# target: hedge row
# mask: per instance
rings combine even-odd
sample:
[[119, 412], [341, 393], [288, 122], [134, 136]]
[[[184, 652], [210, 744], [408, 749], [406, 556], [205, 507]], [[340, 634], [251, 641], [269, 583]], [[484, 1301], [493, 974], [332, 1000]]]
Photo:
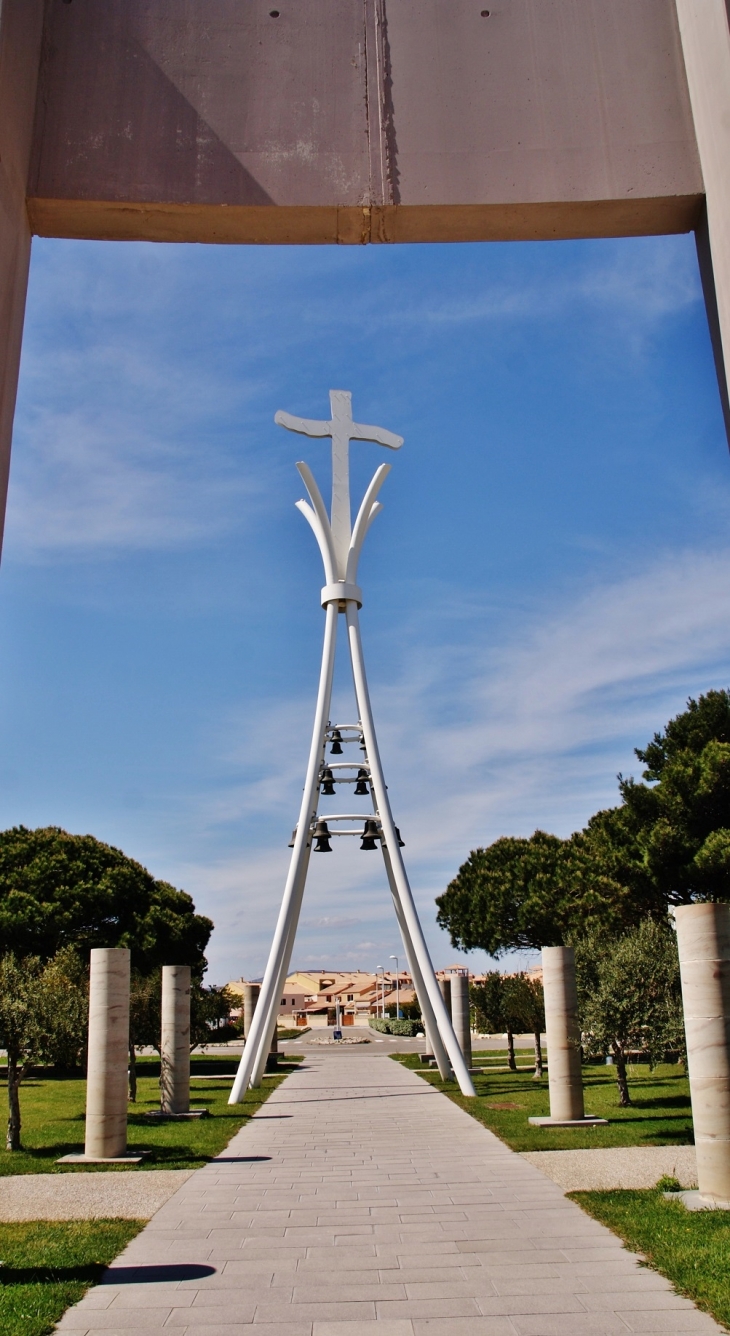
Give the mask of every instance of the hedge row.
[[424, 1031], [422, 1020], [411, 1020], [391, 1018], [383, 1019], [370, 1016], [369, 1021], [369, 1026], [380, 1033], [404, 1037], [414, 1037]]

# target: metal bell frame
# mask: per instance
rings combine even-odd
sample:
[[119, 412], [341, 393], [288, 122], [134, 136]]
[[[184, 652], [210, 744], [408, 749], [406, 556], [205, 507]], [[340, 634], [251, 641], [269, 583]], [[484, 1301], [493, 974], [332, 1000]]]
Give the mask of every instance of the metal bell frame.
[[[365, 493], [353, 528], [351, 521], [349, 482], [349, 441], [366, 440], [395, 450], [401, 448], [404, 439], [384, 429], [353, 422], [349, 391], [330, 391], [331, 420], [315, 422], [278, 411], [274, 421], [287, 429], [311, 437], [332, 439], [332, 504], [330, 517], [310, 468], [303, 461], [296, 464], [312, 505], [301, 499], [296, 505], [312, 527], [322, 557], [326, 581], [320, 599], [325, 612], [324, 644], [312, 738], [299, 819], [292, 837], [292, 853], [282, 903], [253, 1021], [228, 1102], [240, 1103], [247, 1087], [260, 1086], [276, 1023], [280, 998], [290, 964], [313, 842], [325, 853], [330, 836], [352, 834], [366, 841], [375, 826], [408, 963], [431, 1047], [442, 1079], [455, 1077], [464, 1096], [476, 1095], [434, 972], [403, 861], [400, 834], [394, 824], [380, 760], [366, 676], [359, 621], [363, 593], [356, 582], [362, 545], [372, 522], [383, 506], [376, 500], [391, 466], [379, 465]], [[317, 817], [324, 769], [366, 771], [374, 813], [359, 830], [331, 829], [342, 821], [363, 821], [363, 813]], [[359, 719], [355, 725], [331, 725], [330, 714], [338, 619], [344, 613]], [[353, 765], [324, 760], [327, 744], [333, 755], [341, 755], [347, 742], [357, 742], [365, 755]]]

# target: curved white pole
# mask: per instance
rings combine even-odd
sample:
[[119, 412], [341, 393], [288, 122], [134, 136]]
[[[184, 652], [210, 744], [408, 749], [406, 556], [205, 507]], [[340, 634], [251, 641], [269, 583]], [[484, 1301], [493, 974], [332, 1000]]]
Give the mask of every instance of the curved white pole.
[[383, 841], [380, 842], [397, 920], [399, 925], [405, 951], [427, 1034], [431, 1042], [438, 1069], [442, 1080], [449, 1080], [452, 1074], [449, 1059], [438, 1029], [435, 1016], [421, 970], [414, 950], [413, 944], [399, 897], [389, 853]]
[[325, 572], [325, 579], [327, 583], [335, 583], [335, 572], [332, 566], [332, 555], [329, 548], [328, 537], [323, 529], [318, 516], [311, 506], [303, 500], [299, 500], [294, 505], [306, 519], [313, 531], [319, 547]]
[[358, 562], [363, 542], [374, 516], [373, 512], [377, 496], [388, 474], [391, 470], [391, 466], [386, 464], [378, 467], [365, 494], [358, 513], [352, 535], [348, 552], [345, 580], [350, 583], [356, 583]]
[[310, 820], [316, 812], [321, 765], [324, 755], [326, 730], [328, 726], [335, 656], [337, 621], [337, 604], [331, 601], [326, 608], [324, 642], [317, 702], [306, 778], [288, 876], [269, 958], [251, 1028], [229, 1099], [229, 1104], [239, 1103], [249, 1083], [259, 1084], [276, 1022], [281, 992], [281, 983], [287, 972], [300, 911], [311, 846]]
[[395, 886], [413, 947], [414, 958], [419, 966], [435, 1017], [437, 1027], [462, 1094], [466, 1096], [475, 1096], [475, 1091], [462, 1053], [451, 1024], [435, 975], [421, 927], [396, 835], [378, 750], [366, 678], [360, 633], [357, 604], [348, 598], [346, 608], [348, 637], [356, 694], [371, 773], [371, 782], [384, 837], [389, 851]]
[[[321, 494], [309, 466], [304, 461], [298, 461], [296, 467], [308, 492], [321, 527], [322, 535], [326, 544], [329, 560], [323, 555], [326, 576], [328, 581], [335, 582], [340, 574], [331, 526]], [[318, 542], [321, 541], [318, 534]]]

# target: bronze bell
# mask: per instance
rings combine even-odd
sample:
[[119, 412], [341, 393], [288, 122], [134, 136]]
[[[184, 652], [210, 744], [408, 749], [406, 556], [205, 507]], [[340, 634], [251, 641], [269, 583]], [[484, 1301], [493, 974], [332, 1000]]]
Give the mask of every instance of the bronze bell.
[[396, 825], [394, 828], [398, 843], [399, 847], [405, 847], [405, 842], [402, 840], [399, 829]]
[[343, 751], [341, 743], [341, 733], [339, 729], [333, 729], [331, 736], [331, 755], [339, 755], [343, 754]]
[[317, 821], [314, 832], [314, 852], [331, 852], [330, 837], [329, 829], [326, 820], [321, 819]]
[[298, 827], [296, 825], [292, 832], [291, 838], [288, 845], [289, 848], [293, 848], [294, 846]]
[[321, 782], [321, 792], [323, 796], [335, 796], [335, 790], [332, 770], [328, 767], [322, 769]]
[[369, 792], [367, 785], [367, 781], [369, 777], [368, 771], [361, 767], [358, 771], [357, 782], [353, 793], [357, 796], [368, 796]]
[[361, 848], [362, 851], [371, 851], [376, 849], [376, 841], [379, 837], [377, 822], [372, 819], [368, 819], [365, 823], [362, 837]]

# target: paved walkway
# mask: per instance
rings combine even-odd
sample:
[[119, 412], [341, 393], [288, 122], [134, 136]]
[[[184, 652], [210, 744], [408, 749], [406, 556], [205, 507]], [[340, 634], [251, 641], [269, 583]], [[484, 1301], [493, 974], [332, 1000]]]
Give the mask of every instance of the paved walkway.
[[266, 1327], [261, 1336], [611, 1336], [628, 1333], [719, 1333], [721, 1329], [621, 1247], [618, 1239], [565, 1198], [561, 1189], [415, 1074], [377, 1054], [308, 1052], [305, 1067], [289, 1077], [215, 1162], [196, 1172], [158, 1213], [83, 1301], [61, 1320], [62, 1331], [155, 1336], [250, 1336], [252, 1325]]

